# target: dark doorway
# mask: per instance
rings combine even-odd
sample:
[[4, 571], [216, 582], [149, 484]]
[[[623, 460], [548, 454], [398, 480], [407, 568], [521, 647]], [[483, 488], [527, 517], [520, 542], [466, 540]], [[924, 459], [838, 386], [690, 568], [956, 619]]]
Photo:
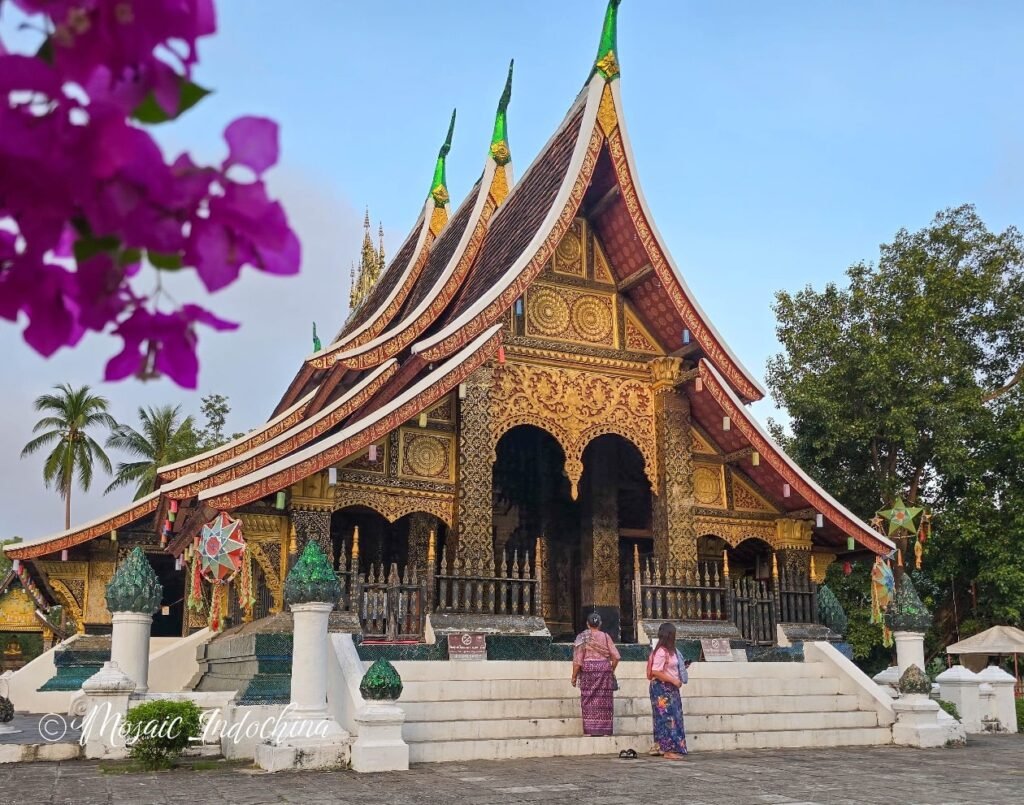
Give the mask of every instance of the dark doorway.
[[150, 634], [155, 637], [180, 637], [183, 633], [184, 612], [185, 570], [175, 570], [175, 557], [163, 552], [147, 553], [147, 557], [163, 589], [161, 607], [154, 615]]

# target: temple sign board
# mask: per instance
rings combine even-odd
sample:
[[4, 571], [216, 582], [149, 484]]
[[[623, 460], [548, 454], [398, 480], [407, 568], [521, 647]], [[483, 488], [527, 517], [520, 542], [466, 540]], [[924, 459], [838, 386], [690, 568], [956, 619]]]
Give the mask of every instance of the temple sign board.
[[485, 635], [476, 633], [459, 633], [448, 635], [448, 641], [449, 659], [453, 661], [478, 661], [487, 659], [486, 639]]
[[724, 638], [706, 638], [701, 640], [702, 651], [704, 660], [710, 662], [730, 662], [734, 659], [731, 648], [730, 641]]

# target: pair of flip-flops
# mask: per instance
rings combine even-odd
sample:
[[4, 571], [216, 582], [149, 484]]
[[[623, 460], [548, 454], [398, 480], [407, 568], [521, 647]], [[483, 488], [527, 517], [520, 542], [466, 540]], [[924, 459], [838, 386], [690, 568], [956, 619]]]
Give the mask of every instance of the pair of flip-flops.
[[619, 756], [618, 754], [619, 759], [638, 759], [638, 753], [634, 749], [630, 748], [620, 751]]

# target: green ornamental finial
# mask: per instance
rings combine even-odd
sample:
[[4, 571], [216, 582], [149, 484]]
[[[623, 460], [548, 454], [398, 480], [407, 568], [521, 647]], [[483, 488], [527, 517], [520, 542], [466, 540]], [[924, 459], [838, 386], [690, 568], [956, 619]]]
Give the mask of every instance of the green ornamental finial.
[[844, 635], [848, 627], [848, 619], [841, 604], [827, 585], [821, 585], [818, 592], [818, 621], [839, 635]]
[[511, 60], [506, 83], [498, 105], [490, 149], [490, 155], [499, 166], [505, 166], [511, 159], [507, 133], [507, 110], [511, 95], [514, 60]]
[[163, 589], [141, 548], [136, 546], [119, 566], [105, 590], [105, 596], [107, 607], [110, 612], [133, 612], [151, 615], [155, 613], [161, 604]]
[[450, 123], [446, 139], [439, 151], [430, 193], [437, 207], [443, 207], [449, 199], [446, 183], [446, 174], [445, 169], [446, 157], [450, 151], [457, 110], [453, 109]]
[[286, 577], [284, 588], [284, 601], [290, 605], [315, 602], [334, 603], [341, 597], [341, 586], [323, 551], [315, 541], [309, 541], [301, 555]]
[[621, 0], [609, 0], [605, 16], [598, 52], [596, 57], [593, 71], [600, 73], [608, 82], [618, 77], [620, 73], [617, 55], [617, 11]]
[[378, 659], [365, 674], [360, 684], [360, 691], [365, 699], [375, 701], [385, 700], [390, 701], [397, 700], [402, 693], [403, 685], [400, 677], [397, 671], [391, 663], [383, 659]]
[[313, 351], [318, 352], [322, 350], [322, 345], [317, 333], [317, 329], [315, 321], [313, 322]]
[[926, 632], [932, 623], [932, 616], [919, 597], [909, 574], [905, 573], [884, 616], [885, 624], [891, 631]]
[[898, 682], [898, 689], [901, 694], [918, 694], [929, 695], [931, 692], [931, 682], [921, 668], [912, 664], [904, 672]]

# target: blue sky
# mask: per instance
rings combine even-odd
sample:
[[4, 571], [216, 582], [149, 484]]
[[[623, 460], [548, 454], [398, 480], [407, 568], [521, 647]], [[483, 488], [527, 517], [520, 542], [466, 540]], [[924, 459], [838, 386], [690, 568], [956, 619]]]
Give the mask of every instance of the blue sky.
[[[1024, 5], [1017, 2], [871, 2], [699, 3], [688, 0], [624, 0], [620, 10], [619, 45], [624, 106], [644, 191], [663, 237], [699, 301], [744, 363], [762, 380], [765, 360], [776, 351], [772, 293], [839, 280], [849, 263], [872, 258], [899, 227], [922, 228], [939, 209], [973, 201], [991, 229], [1024, 224]], [[13, 326], [0, 325], [4, 391], [0, 421], [1, 534], [46, 534], [62, 526], [62, 503], [41, 485], [41, 460], [18, 460], [35, 418], [30, 401], [58, 381], [100, 385], [118, 417], [132, 422], [137, 405], [175, 402], [197, 412], [200, 394], [217, 391], [231, 397], [230, 429], [245, 430], [264, 420], [310, 346], [310, 321], [331, 335], [346, 315], [349, 262], [357, 256], [364, 204], [383, 225], [392, 252], [418, 215], [452, 106], [460, 111], [447, 173], [456, 205], [480, 172], [508, 60], [517, 59], [508, 130], [519, 176], [558, 124], [590, 69], [604, 12], [604, 0], [516, 3], [306, 0], [285, 6], [265, 0], [220, 0], [220, 34], [203, 44], [198, 79], [217, 93], [160, 135], [169, 151], [188, 149], [210, 160], [221, 157], [223, 126], [240, 114], [266, 114], [281, 122], [283, 156], [271, 179], [304, 243], [303, 274], [286, 280], [250, 274], [210, 301], [212, 309], [243, 322], [240, 332], [202, 338], [200, 391], [187, 394], [167, 382], [100, 384], [103, 364], [118, 342], [102, 337], [46, 362], [27, 350]], [[76, 492], [75, 520], [82, 521], [124, 501], [124, 494], [101, 497], [102, 478], [87, 497]], [[12, 16], [7, 8], [0, 30], [9, 42]], [[762, 419], [774, 411], [766, 401], [754, 407]]]

